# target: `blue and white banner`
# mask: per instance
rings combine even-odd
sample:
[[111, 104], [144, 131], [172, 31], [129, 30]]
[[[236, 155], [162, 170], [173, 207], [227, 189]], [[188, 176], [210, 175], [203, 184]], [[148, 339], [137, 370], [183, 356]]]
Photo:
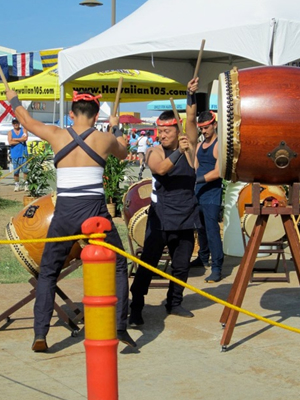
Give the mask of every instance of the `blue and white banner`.
[[23, 77], [24, 76], [29, 76], [33, 75], [33, 52], [29, 52], [31, 53], [25, 53], [13, 54], [12, 59], [13, 57], [13, 64], [12, 75], [15, 76], [19, 76]]

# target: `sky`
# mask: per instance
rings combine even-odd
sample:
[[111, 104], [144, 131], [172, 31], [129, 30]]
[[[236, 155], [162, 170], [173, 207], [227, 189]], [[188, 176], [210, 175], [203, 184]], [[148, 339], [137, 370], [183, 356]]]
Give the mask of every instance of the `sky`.
[[[35, 59], [40, 61], [39, 51], [48, 49], [59, 48], [67, 48], [80, 44], [110, 28], [111, 24], [111, 0], [101, 0], [103, 6], [93, 7], [89, 7], [78, 5], [83, 0], [21, 0], [7, 1], [1, 0], [1, 33], [0, 46], [14, 49], [18, 52], [35, 52]], [[116, 23], [128, 16], [142, 5], [147, 0], [116, 0]], [[142, 116], [149, 117], [158, 113], [150, 111], [149, 113], [146, 108], [147, 103], [120, 103], [120, 111], [131, 111], [140, 112]]]

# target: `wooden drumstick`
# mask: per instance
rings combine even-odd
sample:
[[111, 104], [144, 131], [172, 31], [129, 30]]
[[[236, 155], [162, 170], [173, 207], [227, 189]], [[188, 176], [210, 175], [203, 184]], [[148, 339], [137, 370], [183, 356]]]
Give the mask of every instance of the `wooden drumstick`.
[[[173, 111], [175, 116], [180, 133], [179, 137], [180, 136], [185, 136], [183, 130], [182, 124], [181, 124], [179, 115], [176, 108], [173, 98], [170, 98], [170, 103], [171, 101]], [[189, 164], [192, 166], [193, 164], [192, 160], [191, 155], [188, 150], [186, 150], [186, 154], [188, 159]]]
[[180, 135], [184, 135], [183, 130], [183, 128], [180, 121], [179, 115], [176, 108], [173, 98], [170, 98], [170, 100], [172, 107], [177, 123], [180, 133]]
[[116, 95], [116, 97], [113, 110], [112, 116], [116, 116], [119, 103], [120, 96], [122, 87], [123, 79], [123, 77], [120, 77], [119, 80], [118, 87]]
[[201, 61], [204, 48], [205, 44], [206, 41], [203, 38], [201, 45], [198, 56], [196, 65], [193, 77], [193, 79], [197, 78], [199, 71]]
[[6, 91], [10, 90], [10, 88], [8, 84], [5, 76], [2, 70], [1, 65], [0, 67], [0, 76], [5, 87]]

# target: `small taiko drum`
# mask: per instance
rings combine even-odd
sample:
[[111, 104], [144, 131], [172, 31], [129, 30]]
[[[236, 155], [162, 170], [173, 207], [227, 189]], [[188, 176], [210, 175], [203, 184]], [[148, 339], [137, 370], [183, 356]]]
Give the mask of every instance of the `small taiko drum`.
[[[245, 213], [245, 204], [252, 204], [252, 184], [248, 184], [240, 191], [239, 195], [237, 205], [242, 227], [247, 236], [250, 237], [252, 233], [257, 217], [257, 215]], [[273, 242], [279, 240], [285, 235], [285, 231], [281, 217], [274, 214], [270, 214], [268, 220], [267, 225], [261, 242]], [[268, 199], [276, 199], [282, 207], [287, 204], [287, 200], [283, 186], [260, 185], [260, 203], [262, 204]]]
[[129, 221], [128, 226], [128, 233], [131, 239], [135, 241], [140, 247], [143, 247], [145, 238], [145, 234], [148, 216], [148, 212], [150, 205], [148, 206], [143, 207], [135, 213]]
[[239, 70], [235, 68], [219, 75], [218, 112], [218, 144], [220, 175], [225, 180], [247, 182], [258, 182], [268, 184], [289, 184], [300, 181], [300, 141], [298, 135], [300, 128], [300, 68], [284, 66], [271, 66], [269, 67], [258, 67]]
[[148, 211], [151, 201], [152, 183], [152, 179], [148, 178], [140, 181], [134, 184], [129, 187], [127, 192], [123, 195], [123, 207], [124, 219], [127, 226], [130, 238], [134, 240], [139, 246], [143, 246], [144, 242], [146, 225], [148, 216]]
[[[56, 199], [56, 193], [52, 193], [37, 199], [21, 210], [16, 216], [12, 218], [10, 222], [6, 227], [6, 235], [9, 240], [42, 239], [46, 238], [50, 223], [53, 216]], [[23, 244], [12, 244], [11, 246], [14, 253], [19, 262], [33, 275], [37, 277], [40, 269], [40, 265], [45, 243], [27, 243]], [[64, 267], [68, 266], [71, 260], [80, 258], [81, 248], [80, 244], [77, 241], [73, 246], [70, 253], [65, 262]]]
[[125, 223], [128, 225], [129, 221], [135, 213], [143, 207], [150, 205], [151, 200], [150, 196], [152, 191], [152, 179], [148, 178], [140, 181], [130, 186], [126, 192], [123, 197], [123, 210]]

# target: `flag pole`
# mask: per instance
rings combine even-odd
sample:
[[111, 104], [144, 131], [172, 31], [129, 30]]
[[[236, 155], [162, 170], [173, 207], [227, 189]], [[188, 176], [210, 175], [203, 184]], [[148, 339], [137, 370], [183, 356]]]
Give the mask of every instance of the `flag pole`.
[[5, 87], [6, 91], [10, 90], [10, 88], [7, 81], [5, 76], [2, 70], [1, 65], [0, 67], [0, 76]]

